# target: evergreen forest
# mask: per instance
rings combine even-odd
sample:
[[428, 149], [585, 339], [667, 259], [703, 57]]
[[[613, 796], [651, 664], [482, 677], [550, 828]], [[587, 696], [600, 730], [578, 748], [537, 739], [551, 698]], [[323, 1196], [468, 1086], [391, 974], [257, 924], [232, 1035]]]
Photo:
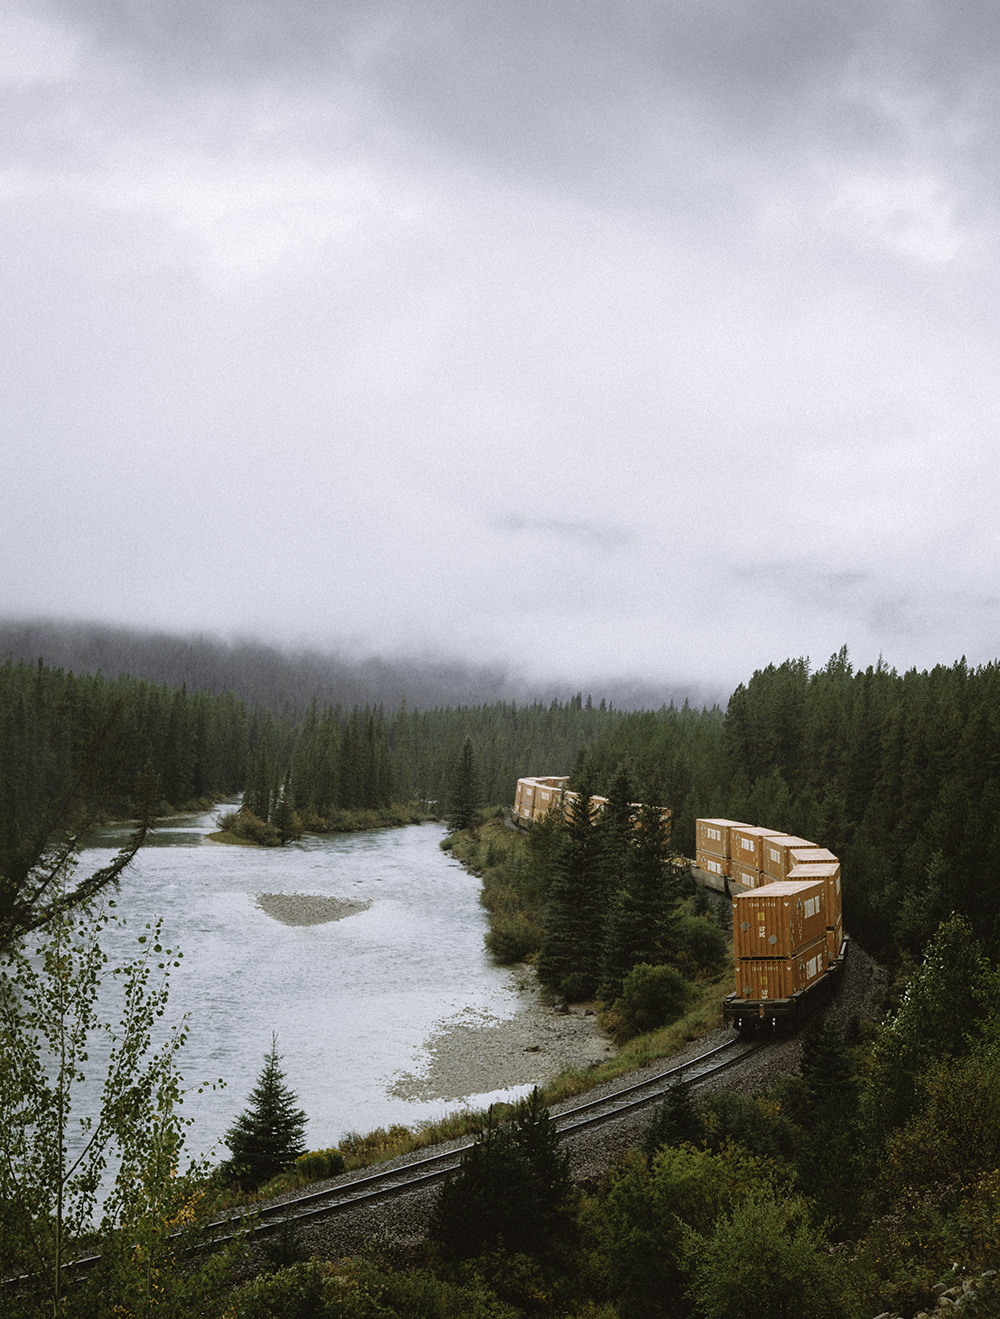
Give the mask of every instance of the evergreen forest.
[[[279, 710], [224, 692], [8, 660], [0, 666], [0, 1097], [4, 1146], [0, 1187], [0, 1262], [6, 1275], [31, 1271], [30, 1284], [3, 1292], [12, 1315], [226, 1315], [235, 1319], [564, 1316], [568, 1319], [789, 1319], [861, 1319], [933, 1309], [936, 1287], [977, 1319], [996, 1314], [997, 1292], [975, 1282], [1000, 1261], [1000, 976], [1000, 667], [958, 664], [899, 674], [881, 664], [856, 671], [844, 650], [819, 669], [798, 658], [756, 671], [721, 707], [680, 704], [626, 711], [578, 694], [566, 700], [439, 705], [322, 702]], [[158, 928], [138, 936], [136, 960], [119, 968], [131, 1024], [110, 1050], [107, 1125], [98, 1125], [88, 1167], [67, 1171], [59, 1126], [66, 1114], [58, 1083], [81, 1066], [104, 972], [99, 925], [87, 905], [53, 904], [44, 885], [71, 857], [79, 832], [101, 817], [137, 819], [133, 848], [155, 814], [232, 799], [278, 844], [300, 832], [433, 815], [449, 822], [447, 845], [505, 874], [483, 897], [495, 910], [492, 951], [504, 961], [531, 955], [545, 984], [612, 1004], [625, 1039], [679, 1013], [697, 981], [716, 993], [722, 933], [703, 893], [691, 893], [680, 858], [693, 855], [695, 818], [718, 815], [788, 831], [833, 849], [844, 864], [845, 925], [853, 940], [889, 967], [892, 990], [882, 1023], [818, 1024], [806, 1033], [799, 1070], [752, 1095], [723, 1091], [696, 1105], [680, 1085], [652, 1117], [643, 1142], [600, 1179], [575, 1187], [540, 1096], [484, 1119], [459, 1176], [441, 1195], [423, 1244], [381, 1242], [349, 1262], [315, 1259], [295, 1236], [275, 1241], [250, 1282], [225, 1255], [179, 1266], [183, 1234], [272, 1172], [270, 1111], [283, 1118], [284, 1190], [333, 1172], [364, 1147], [301, 1154], [301, 1112], [283, 1084], [274, 1045], [249, 1113], [233, 1128], [233, 1166], [180, 1171], [184, 1123], [174, 1056], [184, 1042], [181, 1025], [162, 1043], [167, 978], [182, 954], [162, 946]], [[534, 825], [524, 839], [501, 824], [518, 776], [569, 774], [583, 804], [564, 821]], [[94, 1240], [69, 1205], [90, 1202], [105, 1152], [97, 1138], [116, 1141], [123, 1174], [105, 1211], [100, 1268], [86, 1285], [64, 1286], [61, 1263]], [[634, 801], [672, 808], [669, 841], [657, 810], [635, 816]], [[585, 807], [591, 793], [610, 799], [598, 828]]]

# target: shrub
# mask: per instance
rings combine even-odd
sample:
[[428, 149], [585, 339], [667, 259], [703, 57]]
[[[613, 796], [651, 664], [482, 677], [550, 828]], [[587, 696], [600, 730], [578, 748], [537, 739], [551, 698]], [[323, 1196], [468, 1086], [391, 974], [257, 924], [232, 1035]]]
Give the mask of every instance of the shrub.
[[298, 1157], [293, 1166], [293, 1171], [310, 1180], [316, 1180], [337, 1175], [345, 1170], [345, 1159], [338, 1148], [329, 1148], [321, 1150], [308, 1152]]
[[485, 945], [492, 956], [503, 966], [523, 961], [538, 950], [540, 943], [540, 930], [528, 917], [521, 913], [494, 914], [492, 927], [485, 937]]
[[687, 984], [681, 972], [671, 966], [640, 963], [629, 972], [623, 984], [622, 993], [614, 1005], [620, 1022], [620, 1032], [626, 1038], [653, 1030], [677, 1019], [683, 1012], [689, 997]]
[[695, 976], [717, 973], [726, 964], [729, 954], [728, 942], [725, 933], [709, 917], [695, 916], [681, 916], [676, 922], [673, 933], [675, 952], [674, 960], [681, 971]]
[[803, 1201], [792, 1199], [780, 1204], [767, 1198], [750, 1198], [718, 1221], [711, 1232], [700, 1238], [692, 1234], [693, 1293], [702, 1319], [786, 1319], [793, 1315], [808, 1315], [813, 1319], [833, 1319], [844, 1312], [823, 1238], [808, 1223]]

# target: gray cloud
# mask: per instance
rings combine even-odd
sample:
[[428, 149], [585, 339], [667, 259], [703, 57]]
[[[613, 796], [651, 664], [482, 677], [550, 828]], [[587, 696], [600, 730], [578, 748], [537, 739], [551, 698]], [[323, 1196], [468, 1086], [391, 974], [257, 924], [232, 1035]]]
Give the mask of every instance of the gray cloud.
[[0, 611], [66, 614], [406, 650], [432, 648], [572, 671], [734, 680], [790, 652], [825, 657], [846, 642], [862, 663], [992, 659], [998, 641], [988, 602], [995, 578], [997, 287], [997, 36], [988, 5], [780, 0], [759, 6], [570, 0], [497, 6], [476, 0], [215, 3], [24, 0], [0, 22], [0, 332], [4, 335]]
[[613, 552], [634, 543], [635, 535], [629, 529], [580, 520], [572, 521], [541, 517], [528, 518], [512, 513], [498, 518], [497, 525], [500, 529], [517, 535], [523, 534], [572, 543], [587, 549], [604, 552]]

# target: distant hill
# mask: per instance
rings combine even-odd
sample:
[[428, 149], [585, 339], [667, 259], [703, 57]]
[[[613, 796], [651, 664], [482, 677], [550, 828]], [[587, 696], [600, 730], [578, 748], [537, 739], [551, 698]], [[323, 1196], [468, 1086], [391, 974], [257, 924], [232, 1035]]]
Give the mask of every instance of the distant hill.
[[[535, 701], [568, 700], [580, 691], [580, 683], [532, 684], [498, 666], [476, 666], [448, 660], [359, 658], [313, 649], [293, 651], [253, 640], [230, 641], [202, 634], [174, 634], [99, 623], [63, 622], [45, 619], [0, 619], [0, 662], [7, 658], [64, 669], [80, 674], [100, 672], [111, 678], [124, 674], [161, 684], [220, 695], [231, 691], [248, 702], [278, 712], [300, 713], [314, 698], [321, 706], [379, 704], [394, 710], [404, 699], [411, 708], [488, 704], [501, 701], [523, 704]], [[654, 709], [670, 703], [700, 705], [726, 701], [725, 695], [702, 693], [678, 686], [648, 686], [623, 681], [581, 691], [597, 704], [602, 699], [621, 709]]]

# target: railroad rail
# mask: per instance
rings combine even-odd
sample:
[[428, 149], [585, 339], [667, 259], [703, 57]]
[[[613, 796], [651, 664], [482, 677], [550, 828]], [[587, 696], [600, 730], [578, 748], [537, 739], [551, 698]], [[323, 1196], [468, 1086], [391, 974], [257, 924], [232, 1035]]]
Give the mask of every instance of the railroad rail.
[[[260, 1209], [255, 1216], [255, 1235], [278, 1230], [288, 1224], [305, 1222], [420, 1189], [445, 1178], [458, 1169], [463, 1155], [473, 1142], [468, 1141], [450, 1150]], [[659, 1101], [675, 1083], [698, 1084], [724, 1071], [763, 1045], [736, 1038], [716, 1047], [694, 1059], [618, 1089], [608, 1095], [573, 1106], [552, 1116], [560, 1137], [571, 1137]], [[208, 1225], [209, 1230], [226, 1226], [232, 1219]]]
[[[203, 1227], [205, 1237], [196, 1250], [218, 1248], [251, 1232], [254, 1238], [274, 1234], [292, 1227], [340, 1214], [384, 1200], [419, 1191], [457, 1172], [463, 1155], [474, 1142], [467, 1141], [448, 1150], [400, 1165], [368, 1174], [280, 1202], [246, 1210], [208, 1222]], [[696, 1086], [716, 1076], [767, 1044], [736, 1037], [696, 1057], [609, 1093], [563, 1110], [552, 1117], [560, 1136], [570, 1138], [660, 1101], [675, 1084]], [[72, 1276], [83, 1276], [98, 1264], [100, 1255], [90, 1255], [67, 1263], [64, 1267]]]

